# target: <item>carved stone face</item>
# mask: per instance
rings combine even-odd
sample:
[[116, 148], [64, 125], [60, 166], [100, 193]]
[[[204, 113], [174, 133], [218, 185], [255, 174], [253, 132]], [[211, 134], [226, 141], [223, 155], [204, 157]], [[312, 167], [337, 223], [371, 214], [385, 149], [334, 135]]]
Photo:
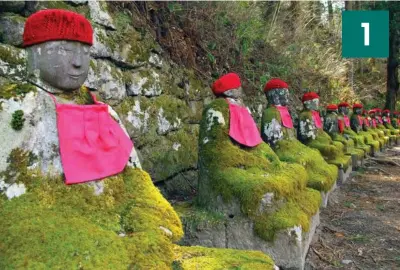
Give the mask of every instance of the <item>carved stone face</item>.
[[362, 113], [362, 108], [354, 108], [353, 111], [356, 115], [361, 115]]
[[242, 87], [238, 87], [240, 88], [229, 90], [224, 92], [223, 95], [229, 98], [236, 100], [241, 100], [243, 98], [244, 94]]
[[390, 117], [390, 113], [386, 112], [382, 114], [384, 115], [382, 116]]
[[314, 99], [306, 101], [303, 103], [305, 108], [309, 110], [318, 110], [319, 106], [319, 99], [317, 98]]
[[30, 79], [36, 80], [36, 82], [44, 84], [61, 91], [72, 91], [80, 88], [83, 84], [87, 77], [89, 68], [90, 56], [89, 50], [91, 46], [75, 41], [49, 41], [29, 47], [28, 50], [28, 75]]
[[289, 104], [289, 90], [285, 88], [280, 88], [278, 89], [273, 89], [267, 92], [266, 95], [267, 99], [269, 104], [275, 105], [286, 106]]
[[326, 113], [327, 111], [327, 115], [333, 114], [337, 114], [339, 112], [336, 110], [327, 110]]
[[339, 106], [338, 110], [339, 112], [340, 113], [344, 115], [348, 115], [349, 113], [349, 108], [345, 106]]

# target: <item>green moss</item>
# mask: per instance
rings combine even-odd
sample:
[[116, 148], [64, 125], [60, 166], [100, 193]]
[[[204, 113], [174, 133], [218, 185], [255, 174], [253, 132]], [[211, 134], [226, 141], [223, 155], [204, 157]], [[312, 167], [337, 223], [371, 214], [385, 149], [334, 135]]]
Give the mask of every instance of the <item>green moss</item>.
[[17, 131], [22, 129], [24, 122], [25, 122], [24, 113], [22, 110], [17, 110], [12, 114], [12, 118], [11, 123], [10, 122], [12, 128]]
[[[151, 180], [148, 174], [141, 170], [128, 168], [121, 174], [103, 180], [104, 192], [99, 196], [94, 195], [93, 188], [88, 185], [65, 185], [60, 177], [44, 177], [38, 172], [26, 170], [30, 157], [28, 153], [15, 149], [9, 159], [8, 178], [14, 177], [16, 183], [24, 183], [28, 193], [9, 201], [2, 201], [0, 211], [1, 218], [0, 223], [0, 269], [29, 268], [50, 268], [54, 269], [65, 268], [102, 268], [125, 269], [130, 267], [140, 269], [150, 269], [154, 268], [169, 269], [174, 258], [173, 246], [172, 242], [179, 240], [183, 234], [181, 222], [171, 206], [162, 196]], [[119, 232], [125, 232], [127, 237], [118, 237]], [[162, 227], [170, 231], [172, 235], [165, 233]], [[18, 174], [11, 175], [12, 171], [18, 171]]]
[[354, 140], [350, 138], [347, 138], [347, 139], [341, 134], [338, 133], [333, 136], [332, 137], [333, 140], [341, 143], [344, 145], [345, 153], [349, 155], [355, 155], [359, 158], [364, 158], [365, 154], [364, 150], [360, 149], [354, 148]]
[[274, 270], [274, 263], [268, 256], [259, 251], [246, 251], [230, 249], [224, 249], [208, 248], [196, 246], [190, 247], [181, 247], [177, 246], [175, 249], [176, 255], [175, 269], [190, 270], [194, 269], [211, 270], [218, 270], [227, 269], [232, 270], [236, 269], [251, 270]]
[[[218, 209], [219, 203], [216, 198], [220, 195], [225, 202], [239, 201], [242, 213], [254, 221], [258, 229], [256, 233], [265, 239], [270, 240], [275, 234], [277, 229], [282, 229], [285, 225], [278, 227], [269, 225], [269, 213], [259, 213], [261, 200], [266, 193], [273, 193], [276, 200], [292, 201], [295, 196], [304, 192], [307, 182], [307, 174], [303, 167], [297, 164], [289, 164], [281, 162], [278, 157], [267, 144], [263, 143], [253, 148], [241, 147], [231, 141], [229, 134], [229, 111], [227, 102], [223, 99], [217, 99], [207, 106], [204, 112], [200, 128], [199, 145], [199, 189], [197, 201], [200, 205], [209, 209]], [[314, 208], [318, 209], [320, 201], [315, 201], [310, 196], [310, 201], [313, 206], [307, 214], [299, 205], [300, 213], [289, 205], [290, 210], [297, 213], [292, 219], [293, 223], [301, 224], [305, 223], [304, 219], [310, 219]], [[215, 117], [212, 125], [206, 120], [209, 109], [221, 113], [226, 124], [219, 124]], [[306, 225], [303, 229], [307, 229]]]
[[309, 231], [311, 223], [310, 216], [314, 215], [319, 209], [321, 202], [321, 197], [318, 191], [309, 188], [304, 191], [291, 198], [285, 205], [276, 212], [268, 216], [263, 216], [259, 222], [255, 223], [255, 230], [262, 238], [266, 239], [273, 240], [275, 236], [274, 232], [284, 229], [291, 228], [295, 226], [301, 226], [303, 231]]
[[[322, 191], [329, 191], [335, 183], [338, 176], [338, 170], [336, 166], [328, 164], [317, 150], [310, 148], [306, 146], [296, 139], [294, 129], [289, 129], [282, 126], [282, 131], [284, 135], [284, 138], [278, 142], [274, 149], [281, 161], [303, 165], [307, 172], [308, 176], [307, 186]], [[261, 129], [263, 130], [265, 124], [270, 122], [274, 119], [281, 123], [281, 118], [279, 113], [275, 107], [268, 107], [263, 113]]]
[[23, 96], [28, 93], [31, 92], [36, 92], [36, 87], [31, 84], [27, 83], [13, 83], [9, 82], [3, 85], [0, 85], [0, 99], [9, 99], [14, 97]]
[[[350, 156], [345, 155], [344, 150], [344, 146], [341, 142], [333, 141], [331, 137], [321, 128], [317, 130], [315, 139], [310, 139], [304, 143], [309, 147], [317, 149], [321, 153], [324, 158], [329, 164], [333, 164], [341, 168], [347, 169], [350, 164], [351, 160]], [[313, 121], [311, 111], [307, 110], [303, 110], [299, 116], [300, 121]]]
[[22, 65], [26, 64], [24, 59], [19, 57], [19, 52], [22, 50], [17, 50], [16, 48], [9, 46], [1, 44], [0, 47], [0, 59], [5, 62], [8, 63], [13, 66]]

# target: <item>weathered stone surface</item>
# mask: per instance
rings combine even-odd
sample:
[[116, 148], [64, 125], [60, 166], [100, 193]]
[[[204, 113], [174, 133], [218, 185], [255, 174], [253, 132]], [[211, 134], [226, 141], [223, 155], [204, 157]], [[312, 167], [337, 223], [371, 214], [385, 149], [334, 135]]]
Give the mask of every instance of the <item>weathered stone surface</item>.
[[127, 96], [134, 96], [143, 95], [149, 97], [158, 96], [162, 94], [164, 85], [161, 84], [160, 74], [153, 70], [141, 70], [136, 73], [132, 73], [128, 79], [127, 86]]
[[101, 60], [97, 61], [92, 59], [91, 62], [88, 77], [84, 85], [92, 89], [97, 89], [104, 100], [108, 101], [112, 103], [114, 102], [123, 100], [126, 95], [126, 91], [125, 84], [123, 80], [123, 74], [121, 70], [117, 68], [110, 62]]
[[99, 24], [104, 26], [115, 30], [115, 25], [114, 27], [113, 21], [107, 10], [107, 4], [105, 1], [89, 0], [88, 3], [90, 11], [90, 15], [93, 21]]
[[297, 226], [289, 229], [278, 232], [273, 242], [268, 242], [254, 235], [254, 224], [248, 219], [241, 216], [234, 216], [216, 224], [214, 223], [201, 222], [196, 226], [189, 224], [185, 224], [185, 218], [183, 220], [185, 231], [185, 237], [181, 242], [185, 244], [196, 245], [201, 245], [211, 247], [225, 247], [237, 249], [256, 250], [260, 250], [271, 256], [274, 260], [276, 265], [285, 269], [297, 269], [301, 270], [304, 268], [305, 260], [312, 238], [319, 223], [319, 212], [312, 217], [312, 219], [309, 232], [303, 232], [301, 227]]
[[25, 5], [25, 1], [0, 1], [0, 12], [16, 12], [16, 13], [20, 12], [24, 9]]
[[6, 15], [0, 17], [0, 42], [16, 46], [21, 46], [23, 42], [22, 37], [24, 28], [25, 18], [21, 16], [17, 15]]
[[15, 47], [3, 44], [0, 44], [0, 76], [11, 78], [18, 80], [22, 80], [25, 76], [25, 71], [26, 71], [25, 67], [27, 54], [26, 54], [25, 50], [15, 48]]

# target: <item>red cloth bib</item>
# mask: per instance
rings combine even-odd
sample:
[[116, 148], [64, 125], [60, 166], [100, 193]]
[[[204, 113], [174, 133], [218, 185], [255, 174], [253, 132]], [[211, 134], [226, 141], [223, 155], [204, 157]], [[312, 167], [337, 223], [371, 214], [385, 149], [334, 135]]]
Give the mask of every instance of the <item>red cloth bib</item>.
[[364, 118], [364, 124], [368, 127], [370, 127], [370, 124], [367, 118]]
[[383, 124], [383, 121], [381, 116], [378, 116], [378, 122], [381, 124]]
[[312, 117], [315, 124], [317, 128], [322, 128], [322, 123], [319, 112], [317, 111], [311, 110], [312, 114]]
[[132, 142], [119, 125], [108, 113], [108, 105], [98, 102], [93, 94], [92, 96], [96, 104], [92, 105], [59, 104], [53, 95], [50, 95], [56, 104], [58, 134], [61, 160], [66, 181], [65, 184], [76, 184], [100, 179], [120, 173], [125, 167], [128, 161], [133, 146]]
[[283, 126], [287, 128], [293, 128], [293, 123], [289, 112], [286, 106], [282, 106], [276, 105], [275, 107], [277, 108], [280, 114], [281, 119], [282, 123]]
[[344, 121], [342, 119], [338, 119], [338, 124], [339, 132], [342, 133], [343, 133], [344, 129]]
[[377, 123], [376, 125], [376, 120], [374, 119], [372, 119], [372, 125], [375, 129], [376, 127]]
[[345, 125], [345, 127], [350, 127], [350, 121], [347, 115], [344, 115], [343, 117]]
[[230, 127], [229, 134], [232, 139], [241, 144], [245, 146], [252, 147], [256, 146], [262, 142], [262, 138], [254, 120], [250, 114], [247, 108], [238, 105], [232, 104], [227, 101], [229, 105], [230, 115]]
[[359, 115], [357, 115], [360, 127], [361, 125], [362, 127], [363, 122], [363, 118]]

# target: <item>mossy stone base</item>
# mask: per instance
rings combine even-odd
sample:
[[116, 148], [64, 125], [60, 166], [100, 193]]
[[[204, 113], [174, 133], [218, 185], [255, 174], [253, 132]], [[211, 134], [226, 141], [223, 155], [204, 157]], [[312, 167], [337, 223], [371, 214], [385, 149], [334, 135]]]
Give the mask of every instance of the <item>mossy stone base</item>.
[[255, 225], [253, 221], [243, 216], [236, 216], [226, 217], [218, 222], [207, 222], [207, 220], [197, 220], [197, 222], [193, 227], [193, 217], [189, 218], [182, 216], [182, 221], [185, 226], [185, 236], [183, 240], [184, 244], [220, 247], [224, 247], [247, 250], [258, 250], [270, 255], [273, 259], [276, 265], [285, 269], [303, 269], [306, 255], [316, 228], [319, 223], [319, 211], [311, 217], [308, 232], [303, 232], [301, 226], [293, 226], [289, 228], [280, 230], [276, 234], [274, 241], [270, 242], [262, 239], [253, 233]]

